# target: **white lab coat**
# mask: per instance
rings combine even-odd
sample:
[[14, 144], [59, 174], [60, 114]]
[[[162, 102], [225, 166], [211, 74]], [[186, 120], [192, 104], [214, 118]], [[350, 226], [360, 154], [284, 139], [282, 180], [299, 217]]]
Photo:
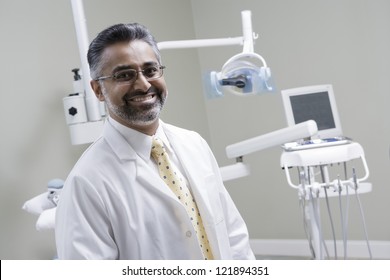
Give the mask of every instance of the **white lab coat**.
[[[56, 242], [59, 259], [202, 259], [202, 254], [193, 228], [184, 207], [159, 177], [144, 160], [140, 158], [124, 138], [110, 123], [106, 122], [102, 136], [86, 150], [68, 177], [62, 192], [56, 215]], [[247, 229], [245, 224], [223, 184], [216, 161], [206, 142], [197, 133], [172, 126], [160, 121], [166, 135], [183, 167], [199, 209], [215, 259], [255, 259], [250, 248]]]

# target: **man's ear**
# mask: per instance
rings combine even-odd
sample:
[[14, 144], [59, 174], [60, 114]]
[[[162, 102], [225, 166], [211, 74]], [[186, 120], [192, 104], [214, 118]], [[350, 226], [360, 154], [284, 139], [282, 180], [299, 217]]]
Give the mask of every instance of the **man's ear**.
[[90, 83], [91, 86], [96, 96], [99, 100], [100, 101], [105, 101], [104, 94], [103, 96], [102, 88], [100, 82], [95, 80], [91, 80]]

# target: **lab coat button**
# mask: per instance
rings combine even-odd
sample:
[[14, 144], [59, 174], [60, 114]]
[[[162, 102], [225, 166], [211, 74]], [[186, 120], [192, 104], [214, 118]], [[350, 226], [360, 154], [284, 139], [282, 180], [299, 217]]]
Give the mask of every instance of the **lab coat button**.
[[187, 231], [186, 234], [186, 235], [189, 239], [192, 235], [192, 232], [191, 231]]

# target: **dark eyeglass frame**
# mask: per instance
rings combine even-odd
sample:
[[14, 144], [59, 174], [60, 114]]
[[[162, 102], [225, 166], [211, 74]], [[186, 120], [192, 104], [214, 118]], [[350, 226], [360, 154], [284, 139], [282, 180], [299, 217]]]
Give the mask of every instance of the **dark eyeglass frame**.
[[[143, 75], [147, 81], [151, 81], [156, 80], [162, 77], [163, 75], [163, 69], [167, 68], [166, 67], [161, 65], [154, 65], [152, 66], [148, 66], [141, 70], [136, 70], [131, 68], [127, 69], [124, 69], [117, 72], [112, 75], [99, 77], [94, 80], [97, 81], [102, 81], [108, 79], [112, 79], [117, 82], [120, 83], [131, 83], [137, 80], [139, 74], [141, 71]], [[122, 81], [117, 77], [121, 74], [122, 74], [126, 72], [130, 72], [134, 73], [134, 77], [128, 80], [124, 80]], [[154, 68], [158, 69], [158, 76], [148, 77], [148, 74], [145, 74], [145, 71], [152, 70], [150, 69]]]

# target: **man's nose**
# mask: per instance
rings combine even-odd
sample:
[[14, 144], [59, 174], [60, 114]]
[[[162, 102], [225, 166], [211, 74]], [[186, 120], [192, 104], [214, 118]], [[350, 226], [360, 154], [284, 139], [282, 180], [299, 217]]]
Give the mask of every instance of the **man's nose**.
[[142, 71], [139, 71], [135, 81], [134, 82], [134, 88], [138, 90], [142, 90], [146, 92], [151, 86], [150, 82], [147, 80], [145, 76], [144, 76]]

